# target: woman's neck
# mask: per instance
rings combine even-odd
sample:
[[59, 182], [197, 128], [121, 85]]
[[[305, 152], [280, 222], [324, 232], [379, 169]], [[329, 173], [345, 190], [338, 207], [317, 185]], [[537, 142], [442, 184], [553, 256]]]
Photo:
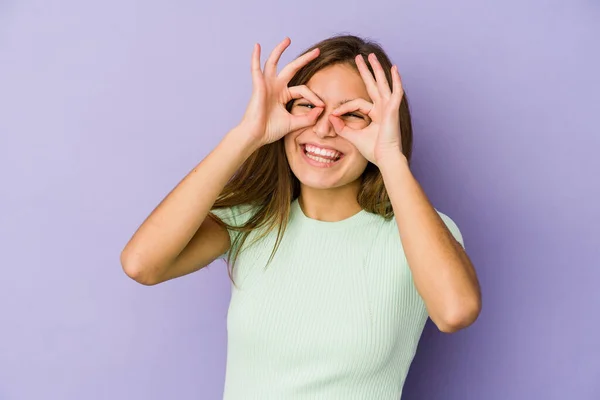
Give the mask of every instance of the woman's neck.
[[355, 184], [350, 184], [342, 187], [327, 189], [316, 189], [301, 185], [301, 192], [298, 200], [304, 214], [311, 219], [327, 222], [335, 222], [343, 220], [352, 216], [361, 211], [361, 207], [358, 203], [357, 198], [359, 186]]

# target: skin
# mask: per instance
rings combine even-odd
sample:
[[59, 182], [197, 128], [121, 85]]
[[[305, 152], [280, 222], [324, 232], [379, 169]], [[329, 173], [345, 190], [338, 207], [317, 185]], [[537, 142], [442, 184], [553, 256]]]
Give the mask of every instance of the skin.
[[[399, 119], [399, 107], [404, 93], [397, 67], [393, 65], [391, 72], [393, 78], [391, 91], [382, 67], [373, 53], [368, 58], [376, 77], [371, 76], [363, 56], [355, 57], [359, 73], [347, 65], [334, 65], [316, 73], [306, 85], [311, 91], [311, 98], [318, 97], [320, 105], [303, 98], [295, 101], [290, 114], [299, 116], [322, 109], [314, 124], [291, 132], [284, 137], [286, 154], [292, 170], [301, 183], [300, 204], [308, 217], [325, 221], [339, 221], [360, 211], [356, 198], [358, 191], [358, 179], [370, 161], [380, 169], [391, 201], [403, 246], [416, 287], [424, 301], [431, 319], [442, 332], [452, 333], [469, 326], [478, 318], [481, 308], [481, 293], [475, 270], [463, 247], [456, 241], [414, 177], [402, 152]], [[333, 148], [344, 153], [345, 157], [332, 168], [319, 168], [311, 165], [303, 158], [301, 145], [308, 142]]]
[[[477, 319], [481, 308], [480, 289], [472, 263], [463, 248], [453, 237], [412, 174], [401, 151], [399, 109], [403, 94], [401, 81], [396, 66], [391, 69], [393, 89], [389, 88], [382, 68], [373, 54], [367, 58], [375, 73], [375, 79], [370, 73], [362, 56], [357, 56], [356, 62], [359, 72], [345, 66], [334, 66], [318, 72], [307, 85], [288, 87], [290, 80], [300, 68], [320, 55], [317, 49], [294, 60], [277, 73], [277, 63], [290, 42], [287, 37], [273, 50], [262, 69], [260, 65], [260, 46], [256, 43], [252, 56], [251, 68], [253, 89], [250, 101], [240, 124], [230, 131], [213, 151], [204, 159], [165, 197], [140, 226], [121, 253], [121, 263], [126, 274], [139, 283], [153, 285], [191, 273], [209, 264], [231, 246], [229, 236], [225, 229], [208, 217], [210, 209], [230, 178], [253, 152], [264, 145], [284, 138], [286, 153], [293, 171], [301, 182], [300, 204], [308, 217], [325, 221], [340, 221], [361, 210], [357, 202], [358, 179], [369, 161], [379, 168], [391, 201], [405, 254], [417, 289], [424, 301], [431, 318], [442, 332], [454, 332], [470, 325]], [[300, 157], [300, 145], [307, 141], [332, 147], [345, 154], [337, 165], [326, 168], [311, 166]], [[291, 112], [286, 111], [285, 105], [295, 98], [295, 103]]]
[[[368, 164], [367, 160], [352, 143], [337, 134], [329, 118], [337, 106], [346, 101], [359, 98], [366, 101], [370, 99], [363, 81], [353, 68], [345, 64], [338, 64], [324, 69], [316, 73], [306, 85], [322, 102], [323, 108], [304, 98], [296, 100], [291, 110], [291, 115], [304, 115], [315, 109], [323, 109], [314, 125], [290, 132], [284, 138], [285, 149], [290, 167], [301, 184], [300, 203], [306, 214], [315, 219], [326, 221], [335, 221], [344, 219], [360, 211], [360, 206], [356, 200], [360, 184], [359, 179]], [[344, 153], [344, 158], [332, 168], [317, 168], [307, 163], [303, 155], [304, 150], [301, 145], [307, 142], [332, 148]], [[361, 129], [368, 126], [370, 119], [365, 113], [356, 110], [338, 118], [353, 129]]]

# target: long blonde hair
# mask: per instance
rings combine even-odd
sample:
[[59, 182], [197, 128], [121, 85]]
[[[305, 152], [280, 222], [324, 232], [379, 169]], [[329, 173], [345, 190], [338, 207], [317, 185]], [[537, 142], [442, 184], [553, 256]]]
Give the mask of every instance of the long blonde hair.
[[[300, 183], [291, 170], [286, 155], [282, 138], [276, 142], [263, 146], [252, 154], [236, 172], [226, 185], [214, 204], [213, 209], [226, 208], [241, 205], [252, 205], [253, 214], [243, 226], [233, 226], [216, 219], [217, 222], [229, 229], [240, 232], [231, 244], [233, 251], [228, 254], [227, 260], [229, 277], [233, 281], [232, 271], [240, 251], [250, 232], [261, 227], [260, 239], [276, 228], [278, 229], [276, 242], [267, 265], [270, 263], [278, 248], [286, 228], [291, 204], [300, 195]], [[329, 66], [340, 64], [346, 64], [358, 70], [354, 59], [359, 53], [366, 58], [370, 53], [375, 53], [385, 72], [390, 88], [392, 80], [390, 70], [392, 63], [387, 55], [378, 43], [350, 35], [337, 35], [324, 40], [305, 50], [302, 55], [317, 47], [320, 49], [320, 55], [297, 72], [287, 86], [305, 85], [315, 73]], [[374, 164], [369, 162], [361, 177], [361, 184], [357, 200], [362, 209], [389, 219], [393, 217], [393, 212], [381, 173]], [[405, 92], [399, 108], [402, 150], [405, 156], [410, 161], [412, 150], [412, 126], [407, 97]], [[293, 102], [287, 104], [288, 112]], [[367, 63], [372, 74], [371, 66]]]

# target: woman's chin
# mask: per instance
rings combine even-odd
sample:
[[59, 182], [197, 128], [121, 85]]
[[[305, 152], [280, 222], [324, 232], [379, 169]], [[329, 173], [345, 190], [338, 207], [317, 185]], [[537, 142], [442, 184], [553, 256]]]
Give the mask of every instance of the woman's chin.
[[340, 182], [339, 177], [325, 176], [314, 176], [314, 174], [303, 174], [303, 176], [299, 176], [298, 178], [302, 185], [309, 188], [323, 190], [337, 188], [335, 187], [343, 186], [343, 182]]

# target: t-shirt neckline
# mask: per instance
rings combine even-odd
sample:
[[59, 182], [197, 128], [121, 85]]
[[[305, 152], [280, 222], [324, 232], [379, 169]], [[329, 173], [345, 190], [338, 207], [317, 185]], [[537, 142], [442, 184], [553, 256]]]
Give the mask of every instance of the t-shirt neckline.
[[301, 207], [297, 198], [291, 203], [291, 212], [293, 217], [295, 217], [304, 224], [321, 230], [326, 229], [335, 229], [352, 227], [366, 222], [369, 218], [369, 214], [366, 210], [362, 209], [357, 213], [349, 217], [339, 221], [322, 221], [311, 218], [305, 215]]

